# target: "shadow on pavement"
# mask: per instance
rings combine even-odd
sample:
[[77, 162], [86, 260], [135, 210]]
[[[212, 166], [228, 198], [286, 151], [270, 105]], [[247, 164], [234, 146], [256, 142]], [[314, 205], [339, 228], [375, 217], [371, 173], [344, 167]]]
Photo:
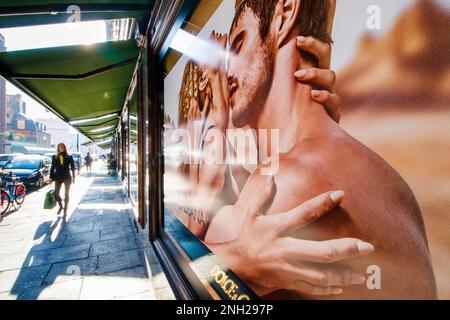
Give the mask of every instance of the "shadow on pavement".
[[[117, 177], [100, 172], [92, 173], [93, 181], [86, 190], [74, 190], [74, 192], [84, 192], [83, 197], [65, 223], [61, 216], [52, 221], [45, 221], [38, 226], [33, 238], [33, 244], [23, 261], [10, 293], [16, 295], [18, 300], [53, 299], [108, 299], [126, 297], [133, 297], [145, 299], [156, 299], [155, 294], [144, 264], [144, 250], [152, 250], [149, 242], [144, 248], [136, 238], [133, 223], [129, 212], [130, 206], [125, 203], [120, 190], [122, 186]], [[158, 279], [159, 275], [165, 278], [159, 265], [152, 277]], [[82, 173], [81, 176], [89, 177], [89, 173]], [[152, 265], [152, 273], [157, 265]], [[155, 256], [153, 263], [157, 261]], [[161, 288], [167, 285], [161, 284]]]

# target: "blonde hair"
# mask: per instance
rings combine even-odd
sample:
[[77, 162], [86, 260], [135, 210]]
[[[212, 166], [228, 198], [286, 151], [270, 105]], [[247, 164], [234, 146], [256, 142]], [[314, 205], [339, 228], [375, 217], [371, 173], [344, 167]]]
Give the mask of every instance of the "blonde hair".
[[63, 146], [67, 156], [70, 156], [70, 154], [65, 144], [63, 143], [59, 143], [57, 146], [56, 154], [59, 159], [60, 154], [59, 147], [62, 146]]

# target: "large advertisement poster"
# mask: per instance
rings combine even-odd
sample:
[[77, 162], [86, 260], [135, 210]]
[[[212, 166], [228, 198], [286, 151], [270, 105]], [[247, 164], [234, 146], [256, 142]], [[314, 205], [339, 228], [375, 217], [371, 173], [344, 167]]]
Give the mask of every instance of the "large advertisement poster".
[[450, 71], [448, 62], [450, 7], [446, 1], [430, 0], [373, 1], [295, 0], [225, 0], [221, 1], [202, 1], [175, 34], [165, 61], [164, 100], [164, 142], [165, 172], [164, 176], [165, 230], [171, 236], [191, 267], [215, 298], [240, 299], [450, 299], [449, 245], [450, 181]]

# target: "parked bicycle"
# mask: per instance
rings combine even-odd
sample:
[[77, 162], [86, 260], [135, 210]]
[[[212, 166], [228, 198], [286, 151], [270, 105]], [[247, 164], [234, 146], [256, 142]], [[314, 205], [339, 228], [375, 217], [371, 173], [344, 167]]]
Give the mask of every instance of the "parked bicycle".
[[18, 210], [24, 202], [26, 195], [26, 189], [23, 183], [20, 182], [18, 177], [11, 173], [7, 174], [0, 172], [0, 215], [2, 215], [12, 208]]

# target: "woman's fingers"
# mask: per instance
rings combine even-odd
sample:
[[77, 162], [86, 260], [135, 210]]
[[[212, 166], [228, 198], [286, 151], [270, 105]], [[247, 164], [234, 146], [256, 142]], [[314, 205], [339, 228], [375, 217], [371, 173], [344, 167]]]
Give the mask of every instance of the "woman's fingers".
[[326, 69], [311, 68], [307, 69], [303, 69], [296, 72], [295, 76], [299, 82], [311, 84], [322, 89], [322, 90], [311, 90], [311, 96], [313, 100], [324, 106], [327, 112], [330, 116], [334, 120], [339, 123], [341, 116], [339, 110], [341, 102], [340, 100], [340, 96], [334, 93], [334, 89], [336, 80], [336, 75], [334, 71]]
[[217, 38], [215, 40], [215, 50], [217, 50], [216, 54], [217, 58], [217, 71], [220, 73], [225, 73], [226, 71], [226, 57], [225, 59], [224, 51], [226, 48], [228, 40], [226, 33], [225, 35], [219, 34]]
[[303, 69], [299, 70], [294, 74], [298, 81], [302, 82], [306, 82], [327, 91], [334, 92], [335, 85], [336, 81], [336, 75], [334, 71], [327, 69], [311, 68]]
[[332, 48], [330, 44], [323, 42], [313, 37], [309, 37], [299, 36], [297, 39], [297, 47], [301, 50], [305, 51], [315, 56], [318, 60], [319, 64], [318, 63], [319, 68], [324, 69], [329, 69], [331, 64], [331, 52]]
[[312, 84], [323, 90], [313, 90], [312, 95], [313, 100], [323, 105], [326, 109], [328, 113], [338, 124], [340, 120], [339, 106], [340, 108], [340, 97], [334, 93], [336, 78], [335, 72], [330, 70], [331, 60], [331, 53], [332, 49], [331, 44], [322, 41], [310, 36], [309, 37], [299, 36], [297, 39], [297, 45], [298, 49], [310, 53], [318, 59], [318, 68], [305, 69], [297, 71], [295, 75], [298, 81]]
[[291, 290], [297, 291], [301, 294], [305, 294], [313, 296], [322, 296], [339, 295], [343, 293], [343, 288], [339, 287], [326, 287], [316, 286], [307, 282], [299, 280], [293, 282], [291, 288]]
[[273, 195], [275, 190], [275, 185], [273, 176], [267, 176], [264, 185], [261, 186], [259, 190], [254, 196], [247, 204], [247, 206], [244, 211], [247, 212], [247, 218], [252, 219], [264, 212], [262, 212], [269, 202], [273, 199]]
[[228, 35], [226, 34], [220, 34], [219, 39], [218, 37], [218, 41], [222, 49], [225, 49], [227, 45], [228, 41]]
[[341, 202], [344, 197], [344, 191], [334, 191], [325, 193], [303, 203], [297, 207], [289, 211], [283, 213], [267, 216], [277, 223], [280, 233], [284, 233], [286, 234], [291, 233], [313, 222], [324, 215], [328, 213], [340, 205]]
[[[323, 296], [338, 295], [343, 293], [343, 287], [338, 285], [334, 286], [330, 286], [314, 285], [311, 281], [299, 279], [298, 275], [294, 274], [292, 277], [293, 280], [288, 281], [289, 284], [286, 289], [289, 289], [303, 295], [319, 296]], [[276, 287], [272, 287], [268, 288], [255, 283], [251, 281], [247, 281], [247, 283], [252, 289], [255, 293], [262, 297], [277, 291]], [[285, 274], [291, 272], [282, 269], [277, 270]]]
[[285, 256], [290, 259], [294, 258], [300, 260], [311, 262], [322, 263], [327, 264], [371, 254], [374, 250], [373, 245], [358, 239], [350, 238], [346, 238], [323, 241], [319, 241], [301, 240], [290, 237], [286, 237], [279, 240], [279, 244], [282, 251]]
[[365, 283], [365, 277], [361, 274], [354, 272], [350, 269], [339, 266], [324, 265], [322, 266], [313, 264], [297, 263], [296, 265], [294, 261], [293, 265], [297, 268], [302, 275], [301, 280], [317, 286], [335, 286], [344, 287], [358, 285]]
[[312, 90], [311, 95], [312, 99], [318, 103], [324, 106], [327, 112], [333, 120], [339, 123], [341, 116], [339, 109], [341, 103], [339, 95], [323, 90]]
[[[343, 292], [342, 286], [338, 285], [334, 285], [331, 283], [338, 283], [340, 281], [329, 278], [326, 279], [326, 275], [323, 273], [315, 272], [310, 269], [291, 265], [292, 264], [285, 264], [280, 266], [277, 272], [279, 277], [285, 284], [286, 282], [285, 289], [291, 290], [299, 292], [303, 294], [316, 295], [320, 295], [324, 296], [329, 295], [337, 295]], [[268, 279], [268, 286], [272, 287], [274, 284], [276, 288], [278, 283], [271, 283], [271, 279]], [[324, 279], [329, 283], [330, 284], [325, 283]]]

